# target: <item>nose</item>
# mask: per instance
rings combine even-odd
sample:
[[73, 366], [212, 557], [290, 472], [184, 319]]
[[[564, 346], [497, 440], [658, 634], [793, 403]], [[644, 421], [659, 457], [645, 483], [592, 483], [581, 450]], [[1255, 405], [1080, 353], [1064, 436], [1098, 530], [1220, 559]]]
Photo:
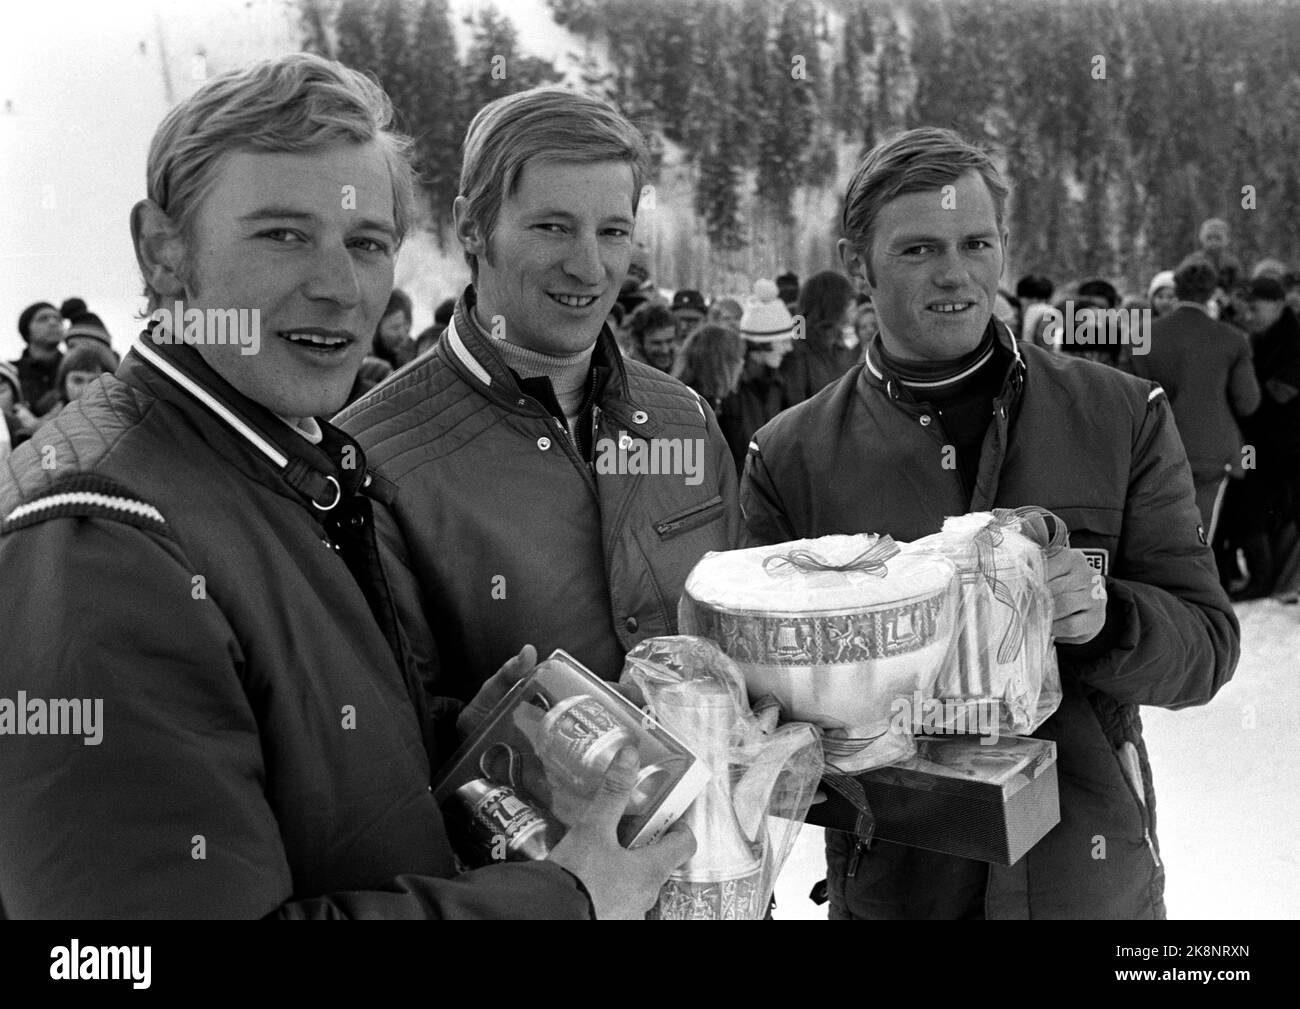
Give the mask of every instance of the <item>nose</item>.
[[585, 232], [576, 236], [570, 245], [563, 267], [567, 274], [586, 286], [593, 287], [599, 283], [602, 273], [602, 269], [597, 238], [594, 232], [589, 233]]
[[934, 281], [938, 286], [948, 288], [961, 287], [967, 280], [969, 275], [966, 264], [963, 259], [959, 250], [950, 248], [936, 259], [933, 277]]
[[361, 287], [357, 275], [355, 262], [349, 250], [342, 243], [324, 242], [315, 251], [311, 261], [310, 271], [304, 287], [304, 292], [309, 299], [330, 301], [345, 309], [355, 308], [361, 300]]

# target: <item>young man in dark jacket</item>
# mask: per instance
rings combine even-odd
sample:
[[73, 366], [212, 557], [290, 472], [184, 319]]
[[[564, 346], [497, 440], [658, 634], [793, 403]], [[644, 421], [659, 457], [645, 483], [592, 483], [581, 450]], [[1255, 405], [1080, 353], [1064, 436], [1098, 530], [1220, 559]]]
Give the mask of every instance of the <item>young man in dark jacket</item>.
[[636, 209], [646, 165], [645, 146], [636, 128], [605, 102], [547, 87], [500, 98], [480, 111], [469, 128], [454, 218], [474, 278], [433, 352], [348, 409], [338, 422], [360, 442], [390, 496], [377, 518], [398, 606], [433, 635], [412, 642], [433, 690], [468, 698], [496, 667], [498, 651], [533, 642], [543, 654], [561, 646], [606, 679], [618, 678], [626, 652], [643, 638], [676, 633], [676, 608], [687, 574], [706, 551], [732, 548], [740, 537], [736, 470], [710, 407], [681, 382], [645, 364], [622, 357], [605, 322], [629, 269]]
[[1163, 918], [1163, 872], [1155, 836], [1154, 798], [1138, 713], [1141, 703], [1173, 708], [1206, 703], [1231, 675], [1238, 657], [1239, 631], [1201, 533], [1190, 471], [1164, 394], [1157, 386], [1089, 362], [1068, 360], [1022, 344], [992, 316], [1007, 238], [1002, 222], [1006, 188], [989, 157], [949, 131], [928, 128], [909, 132], [870, 151], [849, 184], [840, 249], [846, 268], [878, 306], [880, 331], [862, 364], [811, 400], [784, 413], [757, 433], [747, 462], [742, 497], [750, 540], [761, 544], [838, 533], [878, 532], [907, 542], [938, 530], [946, 516], [993, 508], [1038, 504], [1053, 511], [1068, 526], [1071, 546], [1047, 563], [1064, 694], [1058, 710], [1035, 735], [1057, 741], [1061, 822], [1014, 866], [1006, 868], [882, 842], [868, 845], [838, 831], [826, 832], [833, 918]]
[[411, 178], [403, 139], [388, 131], [392, 106], [373, 82], [337, 63], [298, 53], [214, 78], [169, 113], [150, 147], [147, 198], [132, 210], [132, 233], [156, 323], [136, 342], [117, 375], [98, 382], [9, 458], [0, 489], [0, 918], [349, 917], [451, 918], [641, 916], [693, 844], [681, 834], [633, 853], [618, 846], [614, 827], [635, 783], [635, 771], [617, 761], [596, 801], [545, 861], [499, 864], [459, 876], [429, 779], [533, 657], [526, 648], [466, 707], [425, 696], [379, 567], [372, 512], [388, 489], [370, 475], [358, 444], [319, 418], [343, 404], [390, 293], [395, 253], [412, 216]]

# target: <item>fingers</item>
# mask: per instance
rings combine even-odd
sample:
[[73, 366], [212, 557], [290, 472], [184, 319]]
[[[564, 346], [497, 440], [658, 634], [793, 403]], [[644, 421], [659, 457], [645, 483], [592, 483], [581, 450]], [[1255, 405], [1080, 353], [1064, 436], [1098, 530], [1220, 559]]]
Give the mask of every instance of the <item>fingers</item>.
[[693, 856], [697, 849], [697, 842], [693, 833], [685, 823], [679, 821], [658, 840], [650, 849], [660, 861], [665, 877]]
[[624, 814], [634, 789], [639, 768], [639, 757], [635, 748], [629, 746], [620, 750], [605, 775], [595, 797], [588, 808], [584, 824], [615, 837], [619, 821]]

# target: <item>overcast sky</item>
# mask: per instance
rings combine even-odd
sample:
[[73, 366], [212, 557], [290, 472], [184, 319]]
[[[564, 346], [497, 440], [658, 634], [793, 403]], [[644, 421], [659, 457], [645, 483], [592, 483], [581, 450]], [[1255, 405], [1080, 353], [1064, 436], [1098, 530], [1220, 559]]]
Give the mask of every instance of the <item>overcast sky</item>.
[[[0, 359], [12, 359], [22, 352], [16, 317], [30, 302], [80, 296], [105, 320], [119, 353], [125, 350], [139, 329], [140, 281], [129, 237], [128, 216], [132, 204], [144, 196], [145, 159], [151, 135], [169, 107], [168, 86], [177, 101], [198, 87], [197, 72], [215, 73], [252, 60], [299, 48], [300, 34], [291, 0], [29, 0], [6, 8], [0, 40], [0, 344]], [[526, 49], [560, 60], [564, 34], [550, 24], [543, 0], [500, 0], [495, 5], [516, 23]], [[452, 0], [458, 15], [482, 5], [482, 0]], [[417, 301], [417, 328], [432, 308]]]

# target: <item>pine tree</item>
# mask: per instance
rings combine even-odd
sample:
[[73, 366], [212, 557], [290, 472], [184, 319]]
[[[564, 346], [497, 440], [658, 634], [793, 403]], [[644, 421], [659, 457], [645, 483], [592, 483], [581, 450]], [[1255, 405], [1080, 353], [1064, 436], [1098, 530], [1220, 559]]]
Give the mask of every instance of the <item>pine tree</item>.
[[461, 87], [460, 68], [447, 0], [423, 0], [417, 14], [409, 61], [412, 77], [411, 102], [412, 133], [415, 139], [416, 161], [438, 244], [444, 248], [452, 222], [452, 205], [459, 190], [460, 146], [467, 124]]

